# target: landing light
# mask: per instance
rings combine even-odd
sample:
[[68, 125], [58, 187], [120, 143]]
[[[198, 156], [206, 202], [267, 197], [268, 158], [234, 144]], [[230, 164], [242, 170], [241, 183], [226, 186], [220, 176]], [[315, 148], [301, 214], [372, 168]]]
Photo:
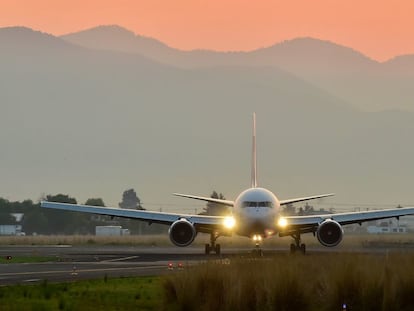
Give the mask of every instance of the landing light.
[[224, 224], [225, 228], [230, 229], [234, 228], [234, 227], [236, 223], [234, 218], [232, 217], [226, 217], [223, 222], [223, 226]]
[[286, 227], [288, 223], [286, 218], [280, 217], [282, 218], [279, 218], [278, 222], [278, 226], [284, 228]]
[[254, 240], [252, 241], [258, 242], [262, 241], [262, 236], [260, 235], [253, 235], [252, 239]]

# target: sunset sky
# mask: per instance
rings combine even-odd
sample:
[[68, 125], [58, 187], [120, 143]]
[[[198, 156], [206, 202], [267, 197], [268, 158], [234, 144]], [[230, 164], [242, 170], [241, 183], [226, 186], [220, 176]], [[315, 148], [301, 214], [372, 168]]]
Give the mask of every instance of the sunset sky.
[[156, 38], [175, 48], [186, 49], [202, 48], [220, 50], [249, 50], [271, 45], [287, 39], [306, 36], [329, 40], [358, 50], [370, 57], [382, 61], [397, 55], [414, 53], [414, 0], [365, 0], [361, 1], [351, 0], [292, 0], [288, 1], [272, 0], [101, 0], [0, 0], [0, 27], [20, 25], [58, 35], [74, 32], [99, 25], [116, 24], [129, 29], [139, 34]]

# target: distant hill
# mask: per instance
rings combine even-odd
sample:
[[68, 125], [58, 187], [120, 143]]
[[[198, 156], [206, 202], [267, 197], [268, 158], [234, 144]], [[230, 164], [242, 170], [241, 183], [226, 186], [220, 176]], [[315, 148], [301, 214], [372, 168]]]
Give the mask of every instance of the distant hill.
[[220, 66], [238, 65], [247, 66], [275, 66], [292, 71], [298, 71], [317, 70], [327, 72], [336, 72], [341, 71], [352, 72], [374, 67], [377, 63], [360, 53], [349, 48], [326, 41], [310, 38], [301, 38], [285, 41], [269, 47], [247, 52], [220, 52], [205, 50], [184, 51], [172, 48], [157, 40], [139, 35], [119, 26], [112, 25], [110, 26], [102, 26], [62, 36], [64, 40], [84, 47], [140, 54], [158, 61], [181, 67]]
[[[34, 198], [42, 193], [68, 193], [82, 201], [90, 197], [103, 197], [109, 206], [116, 204], [125, 189], [133, 187], [150, 209], [166, 208], [160, 203], [171, 202], [181, 211], [194, 212], [194, 205], [170, 197], [170, 193], [178, 191], [205, 195], [216, 189], [231, 198], [249, 184], [251, 113], [256, 110], [258, 116], [259, 184], [274, 190], [281, 198], [330, 191], [338, 193], [335, 202], [387, 202], [404, 204], [411, 201], [414, 169], [411, 162], [414, 154], [410, 133], [414, 131], [414, 114], [408, 111], [362, 112], [355, 104], [339, 98], [329, 91], [304, 78], [275, 66], [238, 65], [234, 64], [185, 68], [153, 60], [142, 54], [79, 46], [59, 38], [25, 28], [2, 28], [0, 34], [0, 53], [0, 102], [2, 114], [0, 125], [1, 162], [0, 195], [14, 199]], [[364, 64], [372, 62], [348, 51]]]
[[82, 31], [61, 36], [63, 40], [88, 48], [141, 54], [154, 59], [161, 61], [162, 55], [174, 52], [175, 50], [171, 48], [159, 41], [151, 38], [138, 35], [136, 35], [131, 31], [116, 25], [112, 25], [108, 26], [98, 26], [98, 27]]
[[182, 51], [169, 47], [157, 40], [135, 35], [131, 32], [118, 26], [101, 26], [92, 29], [68, 35], [61, 37], [68, 41], [89, 48], [109, 50], [140, 54], [157, 61], [179, 67], [186, 68], [192, 68], [222, 66], [270, 66], [277, 67], [291, 73], [328, 92], [364, 110], [373, 111], [392, 109], [414, 110], [411, 100], [414, 96], [414, 89], [410, 87], [414, 73], [414, 61], [408, 56], [400, 57], [385, 63], [379, 63], [352, 49], [332, 42], [309, 38], [299, 38], [282, 42], [269, 47], [247, 52], [219, 52], [203, 50]]

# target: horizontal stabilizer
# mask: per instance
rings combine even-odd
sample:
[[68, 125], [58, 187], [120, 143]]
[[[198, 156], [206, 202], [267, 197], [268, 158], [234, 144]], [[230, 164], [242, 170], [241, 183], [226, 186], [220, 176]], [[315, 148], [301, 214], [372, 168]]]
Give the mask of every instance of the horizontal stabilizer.
[[175, 193], [172, 194], [176, 196], [183, 197], [193, 199], [200, 200], [208, 202], [220, 204], [228, 206], [234, 206], [234, 202], [229, 200], [216, 199], [214, 198], [205, 197], [190, 195]]
[[290, 199], [284, 200], [280, 200], [280, 205], [284, 205], [298, 202], [310, 200], [317, 199], [321, 198], [328, 197], [335, 195], [336, 194], [333, 193], [329, 194], [325, 194], [313, 196], [297, 198]]

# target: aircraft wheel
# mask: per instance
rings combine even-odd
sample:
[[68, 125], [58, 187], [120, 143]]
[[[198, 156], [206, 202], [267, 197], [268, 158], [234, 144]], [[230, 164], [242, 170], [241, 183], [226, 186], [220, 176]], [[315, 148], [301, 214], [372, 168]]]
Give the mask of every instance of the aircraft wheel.
[[296, 252], [296, 248], [295, 244], [291, 243], [293, 244], [290, 244], [290, 253], [293, 254]]
[[222, 254], [221, 253], [221, 248], [220, 244], [216, 244], [215, 247], [215, 253], [218, 255]]
[[263, 253], [262, 249], [258, 248], [256, 248], [252, 250], [252, 253], [253, 257], [263, 257]]
[[210, 254], [211, 249], [209, 244], [205, 244], [205, 254], [208, 255]]
[[300, 247], [301, 252], [304, 254], [306, 253], [306, 245], [305, 244], [301, 244]]

